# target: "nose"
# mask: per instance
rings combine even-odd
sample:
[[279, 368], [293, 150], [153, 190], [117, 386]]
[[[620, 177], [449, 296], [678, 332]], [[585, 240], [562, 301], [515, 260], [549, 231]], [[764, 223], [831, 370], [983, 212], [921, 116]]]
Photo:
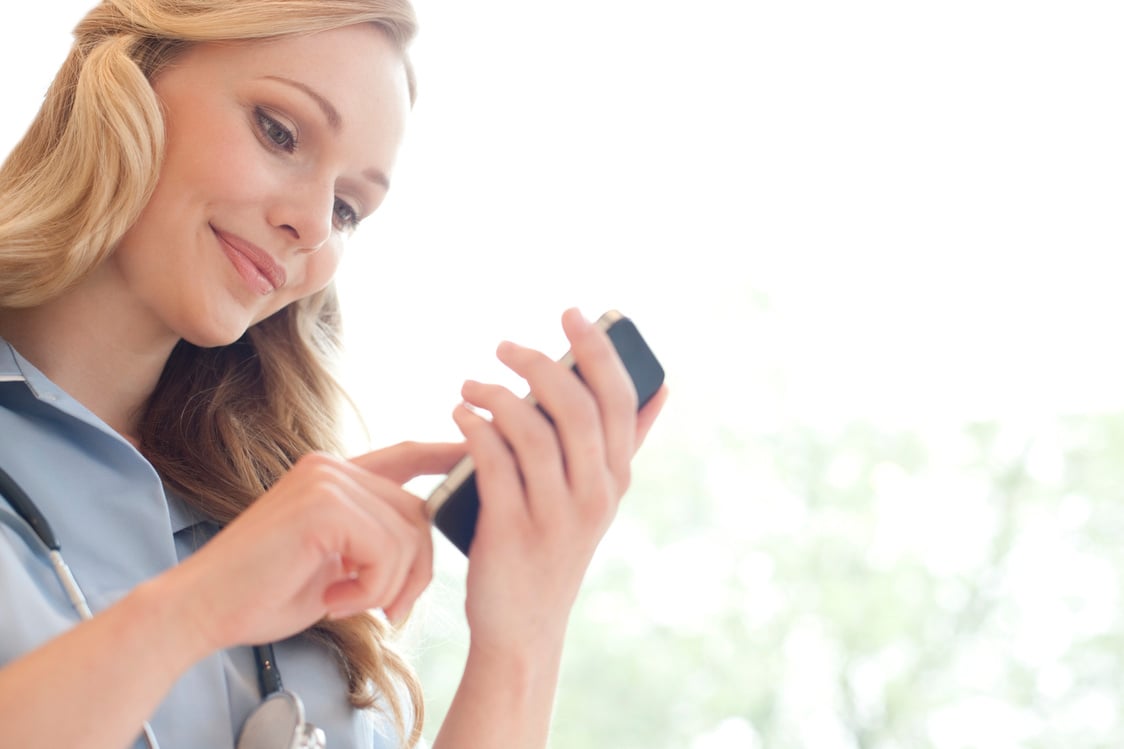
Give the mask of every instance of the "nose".
[[327, 242], [333, 230], [333, 215], [335, 199], [334, 189], [330, 186], [309, 179], [289, 184], [273, 201], [267, 218], [271, 225], [286, 233], [297, 251], [315, 252]]

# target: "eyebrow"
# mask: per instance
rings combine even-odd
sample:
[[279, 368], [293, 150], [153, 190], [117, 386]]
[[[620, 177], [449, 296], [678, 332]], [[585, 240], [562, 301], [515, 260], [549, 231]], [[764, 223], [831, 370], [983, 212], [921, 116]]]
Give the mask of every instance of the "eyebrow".
[[[342, 123], [342, 119], [338, 111], [331, 102], [313, 88], [302, 82], [282, 76], [268, 75], [266, 79], [282, 83], [301, 91], [311, 98], [320, 108], [332, 130], [339, 134]], [[363, 171], [362, 176], [389, 191], [389, 179], [381, 170], [370, 168]]]
[[279, 76], [265, 76], [266, 79], [279, 82], [298, 89], [313, 99], [322, 111], [332, 129], [338, 132], [341, 126], [342, 120], [337, 110], [331, 103], [313, 88], [299, 81]]

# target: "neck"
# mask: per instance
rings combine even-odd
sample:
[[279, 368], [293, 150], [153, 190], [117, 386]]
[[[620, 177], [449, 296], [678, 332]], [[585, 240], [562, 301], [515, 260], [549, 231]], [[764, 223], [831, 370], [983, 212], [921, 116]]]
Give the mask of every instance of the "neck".
[[37, 307], [0, 311], [0, 333], [27, 359], [55, 383], [110, 426], [135, 444], [136, 427], [141, 408], [152, 392], [178, 338], [166, 328], [159, 325], [113, 283], [110, 270], [98, 270], [66, 294]]

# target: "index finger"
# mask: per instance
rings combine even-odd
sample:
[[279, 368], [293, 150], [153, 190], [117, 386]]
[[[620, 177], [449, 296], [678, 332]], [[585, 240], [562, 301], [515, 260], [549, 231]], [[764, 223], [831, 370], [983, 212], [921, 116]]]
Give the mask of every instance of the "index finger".
[[388, 447], [351, 458], [352, 464], [401, 484], [419, 476], [446, 474], [466, 453], [465, 443], [455, 442], [425, 443], [410, 441], [405, 441]]

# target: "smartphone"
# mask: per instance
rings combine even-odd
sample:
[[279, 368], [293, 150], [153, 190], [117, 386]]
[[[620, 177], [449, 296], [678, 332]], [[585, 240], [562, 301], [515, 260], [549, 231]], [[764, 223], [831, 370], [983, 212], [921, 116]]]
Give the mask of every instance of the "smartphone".
[[[431, 521], [461, 552], [467, 555], [474, 535], [480, 505], [474, 474], [474, 464], [469, 456], [456, 464], [444, 481], [428, 496], [426, 504]], [[664, 370], [631, 320], [614, 309], [600, 317], [596, 322], [608, 335], [631, 378], [636, 389], [640, 408], [647, 403], [659, 389], [664, 380]], [[581, 375], [574, 365], [572, 353], [568, 353], [559, 361], [572, 367]], [[529, 395], [526, 400], [534, 402]]]

